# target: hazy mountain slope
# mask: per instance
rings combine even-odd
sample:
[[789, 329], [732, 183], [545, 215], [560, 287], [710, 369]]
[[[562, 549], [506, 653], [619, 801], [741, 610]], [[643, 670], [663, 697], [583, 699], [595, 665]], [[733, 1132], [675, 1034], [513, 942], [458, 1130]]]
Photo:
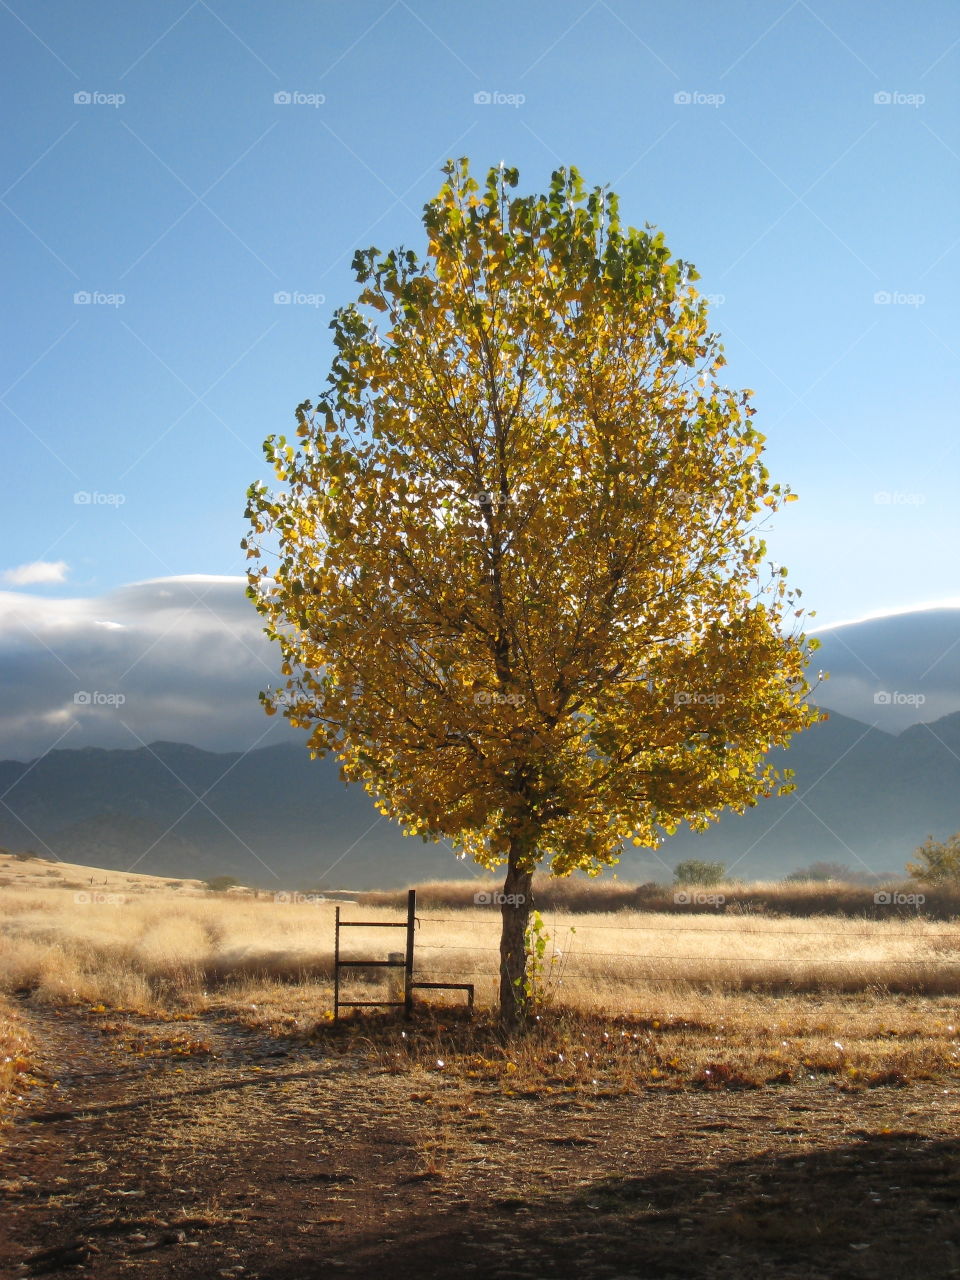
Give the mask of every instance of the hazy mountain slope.
[[815, 634], [822, 645], [813, 658], [812, 675], [815, 680], [817, 667], [830, 672], [830, 678], [816, 692], [815, 699], [821, 705], [895, 733], [919, 721], [934, 721], [960, 709], [960, 608], [947, 607], [916, 610], [830, 627]]
[[[388, 886], [439, 876], [470, 875], [473, 868], [456, 860], [448, 848], [404, 837], [396, 824], [381, 816], [362, 787], [343, 785], [334, 759], [312, 761], [302, 744], [285, 744], [243, 753], [211, 753], [183, 744], [163, 742], [134, 750], [58, 750], [30, 763], [0, 762], [0, 844], [155, 874], [206, 876], [225, 872], [264, 886]], [[662, 878], [682, 856], [723, 860], [744, 877], [776, 876], [815, 860], [839, 861], [875, 871], [898, 870], [928, 832], [942, 837], [960, 828], [960, 712], [892, 735], [833, 712], [828, 720], [795, 737], [789, 750], [771, 753], [773, 762], [795, 770], [796, 792], [762, 801], [742, 816], [727, 814], [704, 835], [681, 830], [655, 855], [630, 848], [625, 852], [620, 875]]]

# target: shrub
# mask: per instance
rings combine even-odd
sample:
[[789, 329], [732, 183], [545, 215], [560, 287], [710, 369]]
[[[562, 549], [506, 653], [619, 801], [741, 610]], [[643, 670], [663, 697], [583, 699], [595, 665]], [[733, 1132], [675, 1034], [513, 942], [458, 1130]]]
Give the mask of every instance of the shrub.
[[690, 859], [678, 863], [674, 872], [674, 876], [676, 884], [687, 884], [714, 885], [722, 882], [726, 872], [725, 864], [717, 862], [709, 862], [697, 859]]
[[929, 836], [924, 844], [918, 847], [914, 855], [919, 861], [907, 864], [906, 870], [914, 880], [931, 884], [960, 882], [960, 832], [956, 832], [945, 841], [940, 842]]
[[240, 883], [236, 878], [229, 875], [222, 875], [207, 879], [203, 883], [207, 889], [216, 892], [224, 892]]
[[804, 868], [799, 868], [784, 877], [785, 882], [824, 881], [833, 881], [849, 883], [853, 882], [855, 874], [851, 868], [845, 864], [826, 861], [817, 861]]

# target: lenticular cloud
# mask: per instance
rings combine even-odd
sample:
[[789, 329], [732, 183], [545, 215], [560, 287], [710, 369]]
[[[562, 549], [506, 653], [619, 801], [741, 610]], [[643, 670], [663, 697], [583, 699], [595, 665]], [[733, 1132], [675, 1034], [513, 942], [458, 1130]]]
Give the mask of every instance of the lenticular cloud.
[[212, 750], [243, 750], [258, 741], [262, 746], [295, 735], [279, 717], [267, 720], [257, 698], [259, 690], [280, 684], [279, 655], [262, 634], [262, 620], [245, 596], [246, 578], [195, 575], [134, 583], [94, 598], [46, 599], [23, 592], [0, 592], [0, 758], [31, 759], [55, 746], [75, 748], [86, 746], [134, 747], [160, 739], [185, 742]]

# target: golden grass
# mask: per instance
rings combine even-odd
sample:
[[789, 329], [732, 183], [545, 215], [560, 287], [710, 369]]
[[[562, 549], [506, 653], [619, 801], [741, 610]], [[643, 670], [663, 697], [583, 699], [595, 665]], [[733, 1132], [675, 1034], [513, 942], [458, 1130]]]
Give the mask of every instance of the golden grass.
[[[646, 911], [576, 913], [544, 910], [542, 919], [549, 939], [541, 981], [543, 997], [589, 1012], [599, 1000], [613, 1012], [629, 1012], [641, 993], [688, 985], [714, 993], [746, 990], [852, 992], [874, 989], [928, 994], [960, 994], [960, 921], [934, 921], [918, 915], [877, 920], [822, 916], [807, 918], [718, 912], [675, 915]], [[0, 989], [26, 988], [51, 1001], [95, 1002], [140, 1009], [165, 1008], [176, 1002], [203, 1002], [211, 990], [243, 981], [319, 982], [329, 985], [332, 975], [333, 903], [153, 894], [79, 903], [70, 890], [0, 889]], [[473, 981], [480, 1006], [491, 1005], [496, 995], [500, 915], [494, 905], [453, 909], [418, 905], [417, 976], [437, 981]], [[345, 930], [341, 949], [345, 956], [379, 958], [404, 947], [402, 929]], [[344, 918], [391, 922], [401, 918], [392, 907], [365, 905], [342, 908]], [[353, 982], [369, 994], [383, 975], [363, 970]]]
[[37, 855], [16, 854], [0, 849], [0, 887], [30, 887], [35, 888], [66, 887], [75, 891], [84, 890], [92, 892], [153, 892], [193, 894], [206, 892], [203, 883], [197, 879], [162, 877], [135, 872], [105, 869], [85, 864], [77, 864]]
[[[837, 881], [777, 881], [744, 883], [733, 881], [710, 886], [681, 886], [652, 883], [634, 884], [613, 877], [596, 879], [578, 876], [555, 879], [540, 874], [534, 878], [534, 900], [540, 911], [581, 914], [642, 911], [680, 915], [717, 912], [710, 904], [679, 903], [674, 899], [678, 890], [686, 889], [692, 894], [722, 894], [721, 913], [808, 916], [829, 915], [879, 919], [916, 916], [916, 908], [910, 901], [912, 895], [922, 894], [922, 915], [932, 919], [960, 918], [960, 883], [924, 885], [908, 881], [867, 886]], [[503, 886], [494, 879], [435, 881], [418, 886], [418, 907], [468, 909], [478, 891], [493, 894]], [[362, 891], [355, 896], [365, 905], [391, 906], [402, 911], [406, 901], [406, 890]], [[900, 894], [906, 901], [877, 903], [874, 895], [885, 890], [890, 896]]]
[[418, 1074], [424, 1082], [441, 1075], [508, 1093], [552, 1094], [630, 1092], [643, 1088], [745, 1088], [827, 1078], [845, 1092], [921, 1079], [956, 1078], [960, 1071], [960, 1000], [941, 997], [926, 999], [883, 996], [875, 993], [827, 998], [755, 994], [714, 995], [688, 989], [665, 995], [647, 992], [636, 1003], [647, 1010], [645, 1015], [564, 1009], [541, 1017], [530, 1035], [504, 1043], [485, 1016], [470, 1022], [455, 1010], [424, 1012], [414, 1030], [379, 1018], [374, 1033], [369, 1019], [358, 1019], [341, 1028], [340, 1036], [371, 1047], [371, 1054], [388, 1070]]
[[33, 1047], [20, 1018], [10, 1002], [0, 997], [0, 1128], [4, 1127], [12, 1103], [17, 1099], [19, 1088], [35, 1066], [32, 1055]]
[[323, 912], [322, 924], [319, 907], [216, 895], [202, 897], [109, 895], [77, 903], [74, 892], [53, 888], [42, 891], [0, 888], [0, 989], [28, 988], [44, 1001], [97, 1003], [148, 1011], [202, 999], [206, 987], [265, 973], [277, 978], [293, 980], [317, 974], [329, 977], [332, 963], [332, 908]]
[[[550, 937], [538, 985], [540, 1024], [521, 1046], [503, 1046], [491, 1018], [497, 989], [499, 912], [495, 906], [418, 907], [417, 974], [424, 979], [475, 982], [478, 1014], [471, 1023], [461, 1013], [462, 993], [429, 992], [410, 1031], [390, 1015], [354, 1016], [342, 1028], [331, 1027], [333, 903], [147, 894], [116, 902], [80, 902], [66, 889], [0, 889], [0, 991], [29, 990], [35, 999], [156, 1015], [214, 1012], [281, 1036], [321, 1037], [368, 1052], [384, 1067], [418, 1073], [445, 1072], [478, 1084], [544, 1090], [757, 1085], [826, 1074], [845, 1087], [955, 1074], [960, 1066], [960, 924], [916, 917], [875, 920], [833, 916], [800, 917], [734, 913], [674, 915], [647, 911], [590, 912], [544, 911], [544, 926]], [[342, 952], [360, 958], [382, 957], [403, 947], [402, 929], [346, 930]], [[355, 975], [344, 998], [375, 999], [385, 977], [373, 970]], [[368, 905], [344, 907], [344, 919], [398, 920], [395, 907]]]
[[[544, 926], [550, 937], [544, 975], [547, 992], [585, 1010], [594, 1007], [599, 994], [607, 1006], [628, 1007], [637, 988], [686, 983], [717, 990], [768, 989], [826, 991], [858, 991], [881, 985], [889, 990], [947, 994], [960, 992], [960, 925], [917, 918], [876, 921], [832, 917], [778, 919], [754, 915], [693, 914], [682, 919], [649, 911], [580, 915], [544, 911]], [[418, 963], [434, 977], [478, 981], [478, 994], [484, 1004], [492, 999], [497, 963], [499, 915], [489, 907], [459, 911], [422, 911], [417, 940]]]

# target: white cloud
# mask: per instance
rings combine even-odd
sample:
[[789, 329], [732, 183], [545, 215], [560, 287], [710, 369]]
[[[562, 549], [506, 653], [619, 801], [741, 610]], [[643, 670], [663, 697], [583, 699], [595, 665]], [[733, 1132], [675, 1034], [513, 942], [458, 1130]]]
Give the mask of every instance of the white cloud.
[[809, 629], [808, 634], [817, 635], [843, 627], [853, 626], [865, 622], [897, 617], [903, 615], [938, 610], [960, 608], [960, 597], [945, 597], [939, 600], [898, 607], [862, 615], [852, 619], [817, 625]]
[[159, 740], [181, 741], [211, 750], [243, 750], [266, 733], [260, 745], [285, 739], [305, 740], [306, 734], [292, 730], [280, 716], [266, 718], [257, 696], [261, 689], [283, 687], [279, 649], [263, 636], [263, 621], [245, 594], [246, 578], [194, 575], [133, 583], [97, 597], [56, 598], [0, 590], [0, 758], [27, 760], [45, 752], [69, 728], [62, 747], [133, 747]]
[[[134, 747], [159, 740], [183, 742], [209, 750], [229, 751], [286, 740], [306, 743], [306, 733], [290, 728], [281, 716], [266, 717], [257, 697], [260, 689], [283, 687], [280, 650], [263, 635], [263, 620], [245, 595], [246, 577], [188, 575], [132, 583], [100, 596], [63, 598], [0, 590], [0, 759], [30, 760], [54, 747]], [[920, 720], [929, 721], [960, 708], [960, 607], [914, 610], [824, 631], [809, 676], [822, 666], [832, 677], [814, 696], [823, 706], [894, 732]], [[874, 700], [878, 690], [897, 695], [881, 705]]]
[[53, 583], [60, 583], [65, 581], [69, 566], [66, 561], [35, 561], [0, 573], [0, 581], [12, 586], [23, 586]]
[[890, 611], [857, 621], [821, 629], [817, 637], [821, 645], [813, 655], [808, 680], [821, 668], [831, 676], [814, 694], [814, 700], [828, 708], [895, 733], [919, 721], [929, 722], [960, 710], [960, 603], [947, 600], [910, 609]]

